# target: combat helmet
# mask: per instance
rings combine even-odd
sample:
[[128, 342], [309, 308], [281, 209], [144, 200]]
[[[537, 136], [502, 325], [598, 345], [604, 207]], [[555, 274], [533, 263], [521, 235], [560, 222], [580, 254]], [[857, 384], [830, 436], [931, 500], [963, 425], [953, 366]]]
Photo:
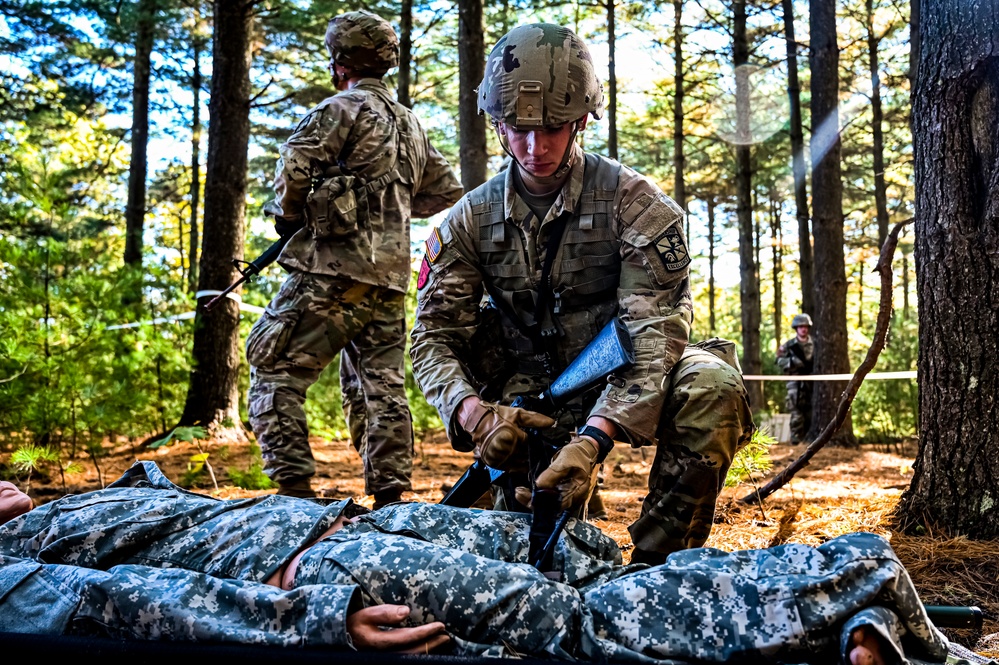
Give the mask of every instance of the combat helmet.
[[370, 12], [359, 10], [338, 15], [329, 21], [325, 38], [326, 45], [331, 57], [331, 61], [360, 73], [369, 74], [380, 77], [399, 63], [399, 40], [392, 26], [382, 18]]
[[477, 100], [479, 111], [491, 117], [494, 122], [501, 122], [519, 129], [538, 127], [555, 127], [578, 119], [590, 112], [597, 120], [602, 116], [604, 104], [602, 86], [597, 78], [587, 45], [571, 30], [562, 26], [545, 23], [535, 23], [515, 27], [499, 40], [488, 56], [483, 79], [478, 91]]
[[801, 313], [794, 316], [791, 323], [791, 328], [796, 329], [800, 326], [806, 325], [812, 327], [813, 325], [812, 320], [809, 314], [805, 313]]

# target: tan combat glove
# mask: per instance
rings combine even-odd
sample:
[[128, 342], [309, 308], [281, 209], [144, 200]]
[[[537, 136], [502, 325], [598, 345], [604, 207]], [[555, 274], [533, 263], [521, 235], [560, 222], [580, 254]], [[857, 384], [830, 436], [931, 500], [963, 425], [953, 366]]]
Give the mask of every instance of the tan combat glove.
[[525, 444], [528, 436], [524, 428], [546, 428], [556, 424], [552, 418], [529, 410], [501, 405], [489, 402], [479, 401], [460, 424], [470, 435], [476, 447], [476, 456], [491, 467], [500, 470], [506, 470], [518, 448]]
[[[563, 509], [575, 508], [585, 502], [596, 482], [599, 465], [598, 457], [599, 451], [598, 445], [591, 438], [577, 435], [556, 452], [549, 466], [535, 480], [537, 488], [560, 491]], [[518, 501], [520, 496], [518, 487]]]

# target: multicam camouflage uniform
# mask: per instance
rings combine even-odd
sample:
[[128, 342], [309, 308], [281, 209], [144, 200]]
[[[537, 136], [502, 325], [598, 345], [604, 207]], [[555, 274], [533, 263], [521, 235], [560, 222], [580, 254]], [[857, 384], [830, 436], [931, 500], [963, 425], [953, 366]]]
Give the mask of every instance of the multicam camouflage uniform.
[[731, 553], [701, 548], [673, 554], [663, 567], [623, 566], [617, 544], [588, 524], [571, 520], [555, 554], [564, 582], [554, 582], [526, 564], [529, 515], [453, 508], [431, 504], [397, 504], [360, 517], [305, 551], [290, 592], [257, 583], [269, 575], [276, 559], [284, 559], [351, 507], [348, 501], [325, 508], [288, 497], [225, 502], [174, 488], [149, 461], [138, 465], [108, 489], [55, 501], [0, 527], [0, 631], [103, 634], [143, 639], [218, 640], [276, 644], [348, 644], [343, 619], [351, 608], [382, 603], [407, 604], [412, 625], [440, 619], [455, 638], [458, 655], [532, 655], [600, 661], [675, 662], [763, 659], [785, 662], [833, 662], [854, 627], [872, 625], [901, 654], [939, 661], [947, 655], [947, 642], [928, 620], [908, 576], [885, 540], [870, 533], [838, 537], [817, 548], [797, 545]]
[[[415, 115], [392, 99], [382, 80], [371, 76], [321, 103], [308, 114], [281, 149], [275, 184], [276, 198], [264, 208], [283, 228], [307, 226], [294, 233], [278, 260], [291, 275], [251, 332], [246, 347], [251, 369], [249, 417], [262, 449], [266, 474], [282, 485], [294, 486], [315, 474], [303, 404], [307, 390], [341, 349], [342, 375], [354, 382], [344, 385], [350, 396], [348, 415], [353, 444], [365, 460], [366, 493], [411, 489], [412, 427], [404, 386], [405, 321], [404, 300], [410, 277], [410, 217], [428, 217], [448, 207], [460, 196], [461, 187], [447, 162], [429, 142]], [[316, 239], [306, 220], [307, 198], [317, 182], [332, 174], [349, 174], [380, 187], [366, 194], [367, 214], [360, 217], [357, 230], [348, 237]], [[398, 47], [394, 32], [383, 20], [365, 12], [350, 12], [332, 21], [326, 40], [335, 61], [363, 71], [364, 64], [381, 63], [378, 75], [397, 63]]]
[[[683, 211], [651, 181], [619, 163], [584, 152], [573, 144], [566, 182], [547, 214], [540, 221], [519, 192], [515, 165], [462, 198], [428, 242], [419, 284], [418, 307], [411, 348], [415, 375], [429, 401], [437, 408], [456, 448], [471, 449], [454, 415], [462, 400], [479, 393], [501, 373], [494, 368], [476, 369], [484, 348], [497, 345], [507, 357], [508, 373], [494, 400], [507, 404], [517, 395], [540, 393], [613, 316], [621, 316], [633, 337], [637, 360], [634, 366], [612, 378], [602, 394], [580, 401], [559, 423], [563, 438], [593, 415], [605, 417], [618, 425], [620, 436], [634, 446], [657, 445], [658, 451], [641, 517], [630, 529], [634, 543], [647, 552], [666, 553], [703, 544], [711, 527], [716, 498], [736, 450], [751, 437], [753, 422], [737, 361], [726, 362], [707, 350], [687, 346], [692, 318], [688, 253], [683, 228]], [[524, 126], [558, 125], [600, 110], [599, 83], [586, 83], [593, 75], [585, 45], [563, 27], [542, 24], [518, 27], [498, 43], [490, 56], [480, 93], [480, 107], [498, 121]], [[551, 231], [561, 219], [566, 225], [552, 262], [548, 309], [538, 311], [541, 277]], [[540, 101], [516, 103], [517, 79], [523, 85], [539, 80], [545, 93], [543, 111], [536, 108]], [[478, 307], [484, 295], [501, 315], [502, 325], [490, 341], [480, 328], [493, 326]], [[533, 109], [534, 120], [521, 117], [525, 107]]]

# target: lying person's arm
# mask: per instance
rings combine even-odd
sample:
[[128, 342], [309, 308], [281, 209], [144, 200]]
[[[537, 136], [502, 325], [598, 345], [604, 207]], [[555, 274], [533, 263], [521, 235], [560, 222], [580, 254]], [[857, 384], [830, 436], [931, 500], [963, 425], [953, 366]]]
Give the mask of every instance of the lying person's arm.
[[310, 585], [287, 591], [263, 584], [221, 579], [180, 569], [162, 569], [125, 565], [101, 571], [0, 556], [0, 632], [93, 635], [135, 639], [226, 642], [288, 646], [320, 645], [422, 652], [431, 650], [448, 640], [440, 623], [399, 629], [409, 610], [392, 606], [360, 608], [360, 594], [355, 586], [329, 585]]

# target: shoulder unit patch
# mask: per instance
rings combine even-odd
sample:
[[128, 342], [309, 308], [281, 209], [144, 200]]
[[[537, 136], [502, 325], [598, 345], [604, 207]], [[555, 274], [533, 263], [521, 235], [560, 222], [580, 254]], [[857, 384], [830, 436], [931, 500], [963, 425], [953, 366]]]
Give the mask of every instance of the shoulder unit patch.
[[673, 272], [681, 270], [687, 267], [691, 261], [688, 249], [678, 226], [674, 224], [656, 239], [655, 244], [657, 250], [660, 255], [667, 270]]
[[426, 284], [427, 284], [431, 270], [429, 261], [425, 255], [422, 261], [418, 276], [417, 285], [417, 289], [423, 289]]

